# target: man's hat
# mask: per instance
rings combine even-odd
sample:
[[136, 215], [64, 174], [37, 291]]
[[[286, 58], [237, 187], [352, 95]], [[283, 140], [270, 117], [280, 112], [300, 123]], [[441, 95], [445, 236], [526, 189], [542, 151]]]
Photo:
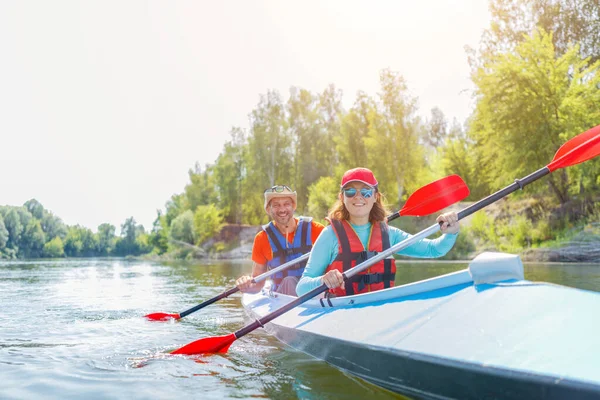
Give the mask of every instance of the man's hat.
[[297, 201], [297, 193], [291, 190], [288, 186], [282, 185], [276, 185], [264, 191], [264, 207], [266, 211], [269, 202], [274, 198], [291, 198], [296, 207]]

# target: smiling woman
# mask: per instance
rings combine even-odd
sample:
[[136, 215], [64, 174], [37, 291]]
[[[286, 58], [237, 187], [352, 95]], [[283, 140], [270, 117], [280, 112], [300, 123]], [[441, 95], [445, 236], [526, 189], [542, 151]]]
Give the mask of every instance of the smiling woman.
[[[350, 279], [344, 281], [343, 273], [371, 257], [408, 238], [408, 234], [394, 227], [387, 226], [386, 211], [382, 194], [378, 191], [379, 184], [372, 171], [366, 168], [355, 168], [348, 171], [343, 175], [337, 200], [330, 212], [328, 221], [332, 224], [325, 229], [315, 244], [307, 265], [297, 287], [298, 296], [306, 293], [325, 283], [330, 290], [330, 295], [343, 296], [378, 290], [394, 286], [396, 268], [393, 256], [383, 260]], [[446, 254], [453, 246], [459, 229], [458, 218], [455, 212], [439, 215], [437, 221], [441, 223], [441, 229], [444, 235], [434, 240], [424, 239], [402, 250], [397, 254], [429, 258], [440, 257]]]

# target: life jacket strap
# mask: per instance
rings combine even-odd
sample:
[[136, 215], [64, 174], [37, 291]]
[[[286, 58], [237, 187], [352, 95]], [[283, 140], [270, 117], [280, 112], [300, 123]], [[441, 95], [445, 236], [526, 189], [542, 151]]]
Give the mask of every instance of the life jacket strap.
[[366, 285], [372, 284], [383, 283], [394, 281], [395, 277], [395, 273], [373, 273], [369, 274], [361, 274], [350, 278], [350, 281], [354, 283], [358, 283], [358, 290], [362, 291]]

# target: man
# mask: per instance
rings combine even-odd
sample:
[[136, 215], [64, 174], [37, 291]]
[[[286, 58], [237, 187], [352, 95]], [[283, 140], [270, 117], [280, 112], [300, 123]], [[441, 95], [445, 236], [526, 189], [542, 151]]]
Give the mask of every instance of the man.
[[[242, 276], [236, 281], [236, 285], [242, 292], [253, 293], [259, 292], [264, 287], [264, 281], [253, 283], [253, 278], [311, 251], [314, 242], [324, 228], [322, 224], [312, 221], [312, 218], [304, 217], [294, 218], [293, 214], [297, 207], [297, 193], [284, 185], [277, 185], [264, 191], [264, 209], [271, 219], [269, 224], [263, 226], [261, 231], [255, 237], [252, 252], [253, 267], [251, 275]], [[279, 293], [296, 296], [296, 287], [307, 261], [303, 261], [271, 276], [272, 284], [271, 290]]]

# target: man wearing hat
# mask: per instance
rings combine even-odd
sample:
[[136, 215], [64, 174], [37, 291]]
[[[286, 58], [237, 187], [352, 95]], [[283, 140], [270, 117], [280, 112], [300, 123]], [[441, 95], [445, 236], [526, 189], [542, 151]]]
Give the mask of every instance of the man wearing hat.
[[[264, 195], [264, 209], [271, 219], [271, 222], [263, 226], [261, 231], [255, 237], [252, 252], [253, 267], [251, 275], [242, 276], [236, 281], [236, 285], [242, 292], [255, 293], [261, 290], [264, 285], [264, 281], [253, 283], [253, 278], [311, 251], [313, 244], [324, 228], [322, 224], [315, 222], [309, 217], [294, 218], [293, 214], [297, 207], [297, 193], [284, 185], [277, 185], [265, 190]], [[296, 296], [296, 286], [302, 274], [306, 261], [292, 266], [271, 276], [272, 283], [271, 290], [280, 293]]]

